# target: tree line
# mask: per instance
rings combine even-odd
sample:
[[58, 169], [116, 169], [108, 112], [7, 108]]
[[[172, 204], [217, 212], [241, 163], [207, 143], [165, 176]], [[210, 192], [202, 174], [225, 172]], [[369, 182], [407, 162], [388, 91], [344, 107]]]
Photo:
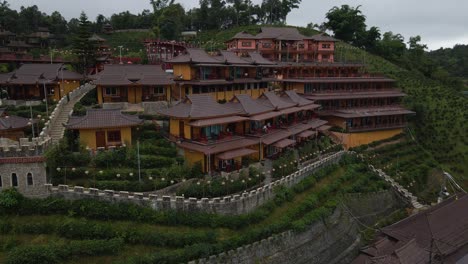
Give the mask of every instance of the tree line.
[[[199, 0], [199, 6], [186, 11], [181, 4], [173, 0], [149, 0], [153, 10], [146, 9], [137, 14], [132, 14], [128, 10], [108, 17], [100, 14], [89, 24], [93, 33], [101, 33], [104, 25], [110, 24], [114, 30], [127, 29], [151, 29], [159, 37], [163, 39], [177, 39], [182, 31], [187, 30], [199, 31], [208, 30], [218, 30], [241, 26], [259, 24], [285, 24], [287, 16], [292, 10], [298, 8], [302, 0], [264, 0], [259, 4], [253, 4], [251, 0]], [[73, 18], [68, 21], [57, 10], [50, 15], [40, 11], [37, 5], [22, 7], [18, 10], [11, 9], [7, 1], [2, 1], [0, 5], [0, 28], [19, 34], [27, 34], [37, 31], [39, 27], [48, 27], [52, 34], [62, 35], [79, 32], [80, 18]]]
[[[459, 89], [463, 87], [461, 81], [453, 78], [455, 76], [461, 76], [460, 72], [455, 69], [451, 69], [449, 65], [466, 65], [463, 59], [452, 58], [453, 64], [447, 63], [447, 60], [441, 58], [451, 52], [442, 50], [429, 54], [427, 51], [427, 45], [423, 44], [419, 35], [410, 37], [405, 43], [405, 38], [401, 34], [390, 32], [381, 33], [379, 28], [374, 26], [368, 27], [365, 16], [359, 8], [361, 6], [353, 7], [346, 5], [339, 7], [334, 7], [327, 12], [326, 17], [326, 21], [320, 25], [310, 23], [307, 27], [314, 27], [323, 31], [328, 30], [333, 32], [335, 37], [354, 46], [365, 50], [371, 53], [382, 57], [400, 66], [409, 70], [417, 70], [427, 77], [441, 81]], [[463, 47], [456, 47], [457, 49], [452, 53], [458, 55], [463, 53]]]

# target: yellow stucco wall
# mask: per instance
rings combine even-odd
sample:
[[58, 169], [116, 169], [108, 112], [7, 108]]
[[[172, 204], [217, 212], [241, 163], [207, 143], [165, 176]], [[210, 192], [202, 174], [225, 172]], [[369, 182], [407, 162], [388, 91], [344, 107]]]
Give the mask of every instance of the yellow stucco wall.
[[186, 139], [189, 139], [193, 138], [191, 136], [191, 126], [190, 128], [189, 123], [188, 121], [184, 121], [184, 135]]
[[386, 139], [402, 133], [404, 129], [392, 129], [390, 130], [386, 130], [374, 131], [355, 133], [346, 133], [332, 132], [336, 137], [342, 139], [344, 144], [345, 148], [349, 148], [358, 146], [371, 143], [372, 142]]
[[193, 166], [196, 162], [200, 161], [202, 166], [203, 171], [205, 167], [204, 156], [204, 154], [202, 153], [189, 150], [186, 150], [184, 151], [185, 155], [185, 159], [187, 163], [189, 166]]
[[177, 119], [170, 119], [170, 133], [173, 137], [174, 136], [178, 137], [179, 135], [179, 120]]
[[191, 80], [192, 78], [192, 73], [190, 65], [183, 65], [175, 64], [177, 65], [173, 65], [174, 77], [177, 77], [181, 75], [183, 80]]
[[103, 95], [102, 88], [101, 86], [97, 86], [97, 94], [98, 104], [103, 104], [102, 95]]
[[107, 137], [107, 132], [110, 131], [120, 130], [121, 132], [121, 138], [122, 142], [129, 146], [131, 145], [131, 128], [129, 127], [124, 127], [126, 128], [122, 128], [100, 129], [85, 129], [79, 130], [79, 134], [80, 142], [81, 143], [88, 147], [92, 149], [96, 149], [96, 132], [99, 131], [105, 131], [106, 133], [106, 145], [110, 144], [109, 143]]
[[[79, 81], [72, 81], [64, 80], [64, 83], [57, 85], [57, 87], [53, 89], [56, 91], [54, 92], [53, 99], [58, 100], [56, 101], [60, 100], [60, 96], [62, 97], [79, 87], [80, 85]], [[59, 92], [60, 89], [60, 94]]]

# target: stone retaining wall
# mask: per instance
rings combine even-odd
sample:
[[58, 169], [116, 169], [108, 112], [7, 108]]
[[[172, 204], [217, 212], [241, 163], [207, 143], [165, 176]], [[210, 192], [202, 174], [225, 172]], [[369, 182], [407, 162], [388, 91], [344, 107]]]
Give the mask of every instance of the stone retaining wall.
[[[392, 190], [381, 192], [362, 195], [352, 195], [345, 197], [346, 206], [340, 206], [335, 210], [333, 214], [324, 221], [317, 222], [312, 225], [304, 232], [297, 233], [293, 231], [288, 231], [239, 248], [203, 259], [189, 262], [189, 264], [212, 264], [219, 263], [242, 264], [257, 264], [261, 263], [276, 264], [302, 264], [300, 263], [320, 264], [324, 263], [331, 264], [349, 263], [355, 258], [362, 243], [359, 232], [360, 227], [356, 219], [364, 215], [371, 214], [378, 211], [371, 224], [375, 223], [377, 219], [386, 216], [393, 212], [398, 205], [397, 201]], [[363, 215], [352, 215], [347, 211], [350, 207], [352, 211], [359, 212]], [[388, 210], [382, 210], [381, 205]], [[358, 205], [363, 202], [364, 206]]]
[[257, 189], [237, 195], [214, 198], [187, 198], [179, 196], [160, 196], [153, 194], [133, 193], [121, 191], [105, 190], [104, 191], [92, 188], [72, 187], [61, 185], [54, 187], [49, 184], [45, 186], [50, 196], [61, 197], [68, 199], [75, 199], [92, 198], [112, 202], [129, 202], [144, 206], [149, 206], [156, 210], [175, 210], [193, 212], [204, 212], [231, 215], [247, 213], [252, 211], [274, 197], [274, 187], [282, 185], [289, 187], [294, 185], [310, 175], [317, 170], [331, 164], [338, 163], [346, 152], [342, 151], [330, 155], [312, 164], [308, 165], [296, 172]]

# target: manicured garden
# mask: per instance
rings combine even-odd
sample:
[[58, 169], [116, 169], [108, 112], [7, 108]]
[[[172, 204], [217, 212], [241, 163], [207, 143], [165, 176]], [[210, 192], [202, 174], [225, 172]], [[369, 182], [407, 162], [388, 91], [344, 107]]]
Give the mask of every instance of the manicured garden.
[[10, 190], [0, 193], [0, 260], [6, 263], [77, 263], [78, 259], [90, 263], [180, 263], [218, 253], [260, 240], [287, 230], [303, 231], [311, 224], [330, 215], [339, 203], [343, 194], [355, 192], [371, 192], [387, 189], [388, 185], [353, 156], [345, 156], [339, 165], [332, 165], [317, 172], [291, 188], [280, 187], [275, 190], [276, 197], [250, 213], [236, 216], [228, 216], [189, 212], [157, 211], [131, 204], [111, 204], [94, 200], [65, 200], [57, 198], [49, 198], [42, 200], [24, 198], [15, 191]]

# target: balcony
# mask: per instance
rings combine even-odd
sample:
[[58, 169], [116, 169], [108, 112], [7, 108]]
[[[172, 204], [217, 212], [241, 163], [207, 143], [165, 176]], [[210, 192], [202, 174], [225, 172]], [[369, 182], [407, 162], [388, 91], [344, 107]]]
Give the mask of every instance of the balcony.
[[153, 102], [162, 101], [166, 101], [166, 95], [164, 94], [150, 94], [148, 95], [143, 95], [142, 98], [142, 102]]
[[209, 138], [203, 135], [202, 136], [191, 139], [186, 139], [184, 140], [189, 141], [192, 143], [203, 145], [213, 145], [230, 141], [244, 138], [243, 136], [230, 132], [222, 132], [218, 135], [213, 135]]
[[363, 126], [351, 127], [347, 127], [346, 131], [349, 132], [360, 132], [369, 131], [380, 130], [393, 129], [402, 128], [406, 127], [407, 123], [405, 122], [400, 122], [402, 123], [386, 124], [378, 124]]

